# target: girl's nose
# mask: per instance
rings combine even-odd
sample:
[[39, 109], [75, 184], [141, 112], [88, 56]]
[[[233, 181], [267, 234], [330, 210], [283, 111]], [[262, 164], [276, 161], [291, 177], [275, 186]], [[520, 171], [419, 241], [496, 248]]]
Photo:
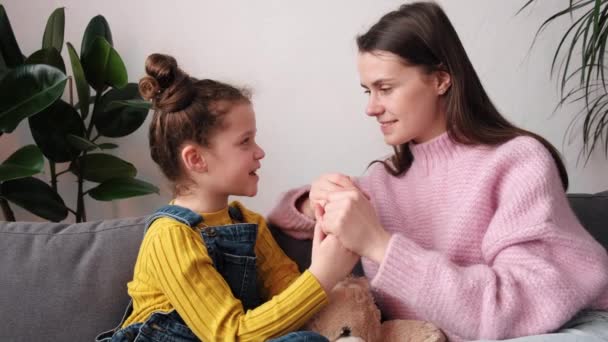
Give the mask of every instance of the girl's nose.
[[254, 153], [254, 157], [256, 160], [260, 160], [264, 158], [265, 156], [265, 152], [258, 144], [257, 146], [257, 150], [255, 154]]

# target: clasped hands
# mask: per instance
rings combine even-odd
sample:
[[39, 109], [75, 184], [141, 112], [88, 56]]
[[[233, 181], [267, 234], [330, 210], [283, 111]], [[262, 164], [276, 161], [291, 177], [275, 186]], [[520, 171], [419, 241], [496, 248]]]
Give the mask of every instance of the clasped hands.
[[322, 242], [326, 237], [333, 236], [349, 251], [356, 254], [370, 259], [378, 263], [382, 262], [391, 235], [382, 227], [368, 195], [363, 192], [350, 177], [342, 174], [324, 174], [312, 183], [308, 203], [303, 203], [302, 210], [308, 215], [316, 219], [315, 238]]

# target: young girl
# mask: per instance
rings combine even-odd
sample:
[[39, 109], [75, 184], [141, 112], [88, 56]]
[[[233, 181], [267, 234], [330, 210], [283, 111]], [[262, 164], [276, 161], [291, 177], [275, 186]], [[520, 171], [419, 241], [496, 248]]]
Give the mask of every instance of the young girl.
[[581, 309], [608, 309], [608, 258], [605, 251], [582, 227], [569, 206], [565, 193], [568, 182], [565, 169], [556, 150], [543, 138], [512, 125], [497, 111], [485, 91], [450, 21], [437, 4], [423, 2], [406, 4], [384, 16], [358, 39], [358, 69], [362, 86], [369, 97], [366, 114], [377, 122], [387, 144], [394, 147], [395, 155], [370, 166], [367, 174], [353, 182], [344, 174], [323, 175], [310, 186], [289, 191], [269, 216], [269, 220], [297, 238], [310, 237], [315, 223], [310, 204], [324, 205], [325, 213], [319, 221], [325, 233], [336, 236], [349, 249], [363, 257], [363, 268], [385, 317], [389, 319], [417, 319], [431, 321], [441, 328], [451, 340], [502, 339], [559, 331], [553, 335], [528, 337], [525, 341], [608, 341], [608, 313]]
[[149, 133], [151, 156], [174, 186], [175, 197], [171, 204], [160, 209], [151, 216], [136, 262], [133, 280], [127, 285], [132, 304], [118, 330], [98, 338], [105, 341], [261, 341], [284, 335], [274, 341], [327, 341], [322, 336], [309, 332], [286, 333], [297, 329], [327, 302], [326, 293], [352, 269], [358, 257], [342, 247], [335, 237], [324, 238], [319, 228], [314, 242], [312, 263], [309, 269], [300, 275], [294, 262], [285, 255], [275, 241], [262, 217], [237, 202], [227, 203], [230, 195], [253, 196], [257, 193], [258, 175], [264, 152], [256, 143], [256, 124], [252, 105], [246, 93], [229, 85], [208, 79], [198, 80], [185, 74], [171, 56], [152, 54], [146, 61], [146, 76], [139, 83], [141, 96], [152, 101], [155, 110]]

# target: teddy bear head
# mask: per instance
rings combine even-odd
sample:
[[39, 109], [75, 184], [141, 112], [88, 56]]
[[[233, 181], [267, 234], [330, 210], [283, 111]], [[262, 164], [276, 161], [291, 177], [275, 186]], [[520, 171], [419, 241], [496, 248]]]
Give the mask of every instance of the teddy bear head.
[[379, 341], [381, 336], [381, 319], [380, 312], [375, 304], [369, 288], [368, 281], [364, 278], [347, 278], [336, 285], [329, 295], [329, 303], [309, 321], [307, 328], [321, 334], [326, 337], [331, 341], [347, 342], [348, 341], [361, 341], [372, 342]]

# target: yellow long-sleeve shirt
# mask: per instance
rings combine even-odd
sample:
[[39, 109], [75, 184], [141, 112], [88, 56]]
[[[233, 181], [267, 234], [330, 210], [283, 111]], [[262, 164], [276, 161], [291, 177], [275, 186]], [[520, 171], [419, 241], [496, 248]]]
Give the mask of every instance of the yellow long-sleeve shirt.
[[[215, 268], [199, 232], [173, 219], [165, 217], [157, 219], [150, 227], [143, 240], [134, 269], [134, 278], [128, 285], [128, 291], [133, 300], [133, 312], [122, 326], [145, 321], [155, 312], [169, 312], [175, 309], [198, 338], [204, 341], [261, 341], [287, 333], [300, 327], [327, 302], [327, 296], [315, 277], [308, 270], [300, 275], [295, 263], [285, 255], [272, 236], [263, 218], [236, 201], [230, 204], [241, 209], [245, 222], [258, 224], [257, 240], [255, 247], [258, 275], [266, 302], [257, 308], [245, 312], [240, 301], [234, 297], [228, 285]], [[227, 208], [218, 212], [202, 213], [206, 226], [216, 226], [232, 224]]]

